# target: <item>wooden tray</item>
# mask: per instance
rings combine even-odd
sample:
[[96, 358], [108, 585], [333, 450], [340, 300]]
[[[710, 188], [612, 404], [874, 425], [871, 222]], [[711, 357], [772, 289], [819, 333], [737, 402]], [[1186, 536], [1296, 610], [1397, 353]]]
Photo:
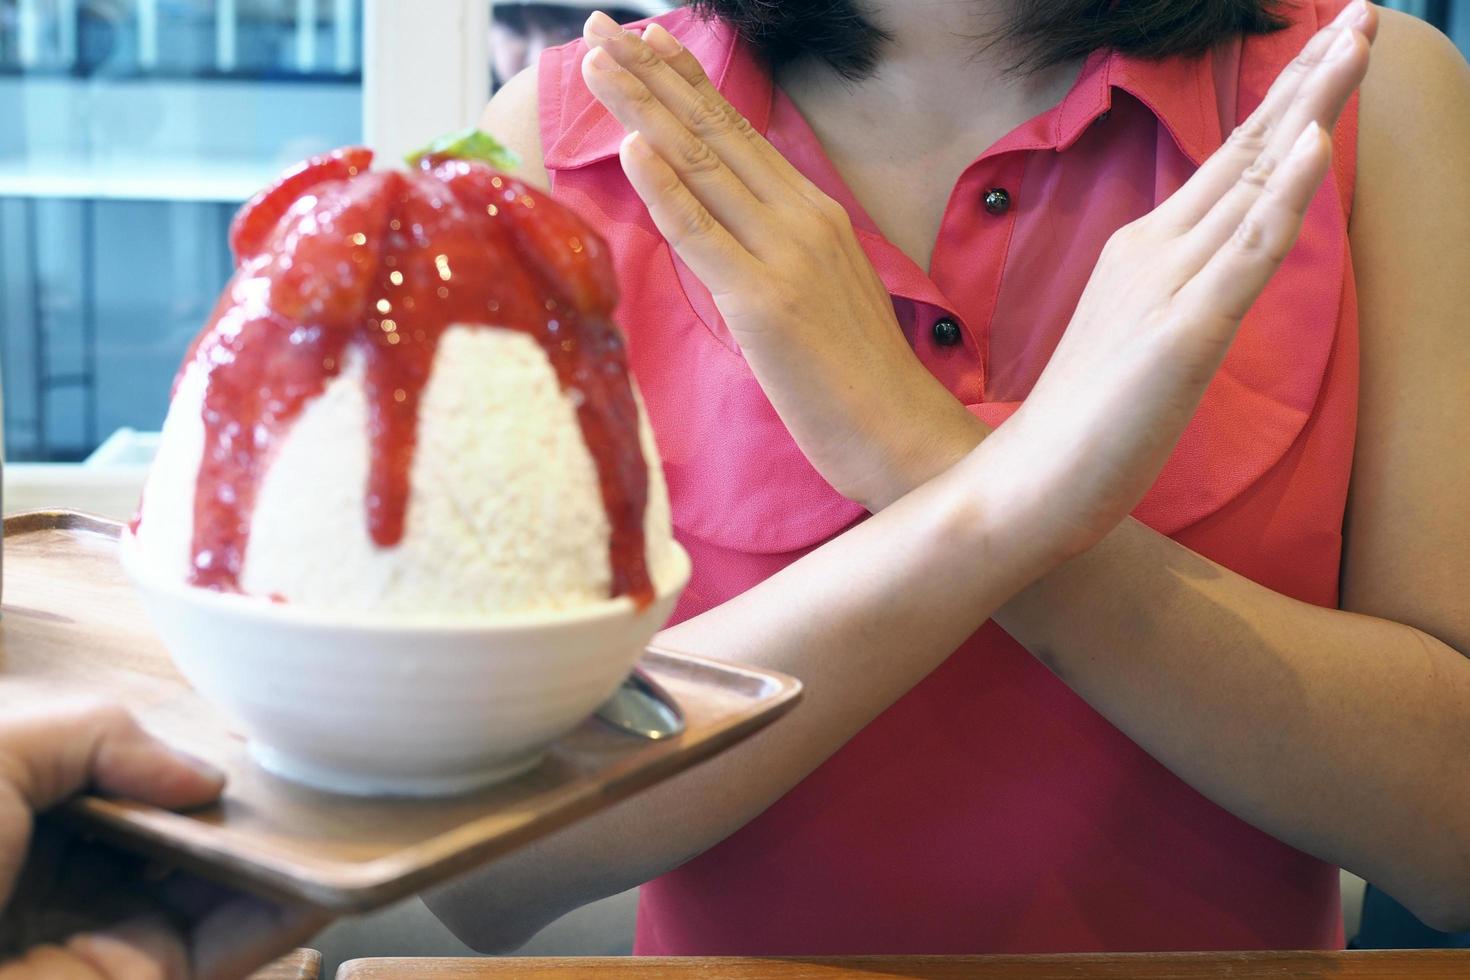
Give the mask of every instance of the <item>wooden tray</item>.
[[221, 767], [230, 778], [223, 800], [216, 806], [186, 814], [96, 797], [81, 798], [65, 806], [61, 816], [108, 841], [232, 885], [276, 898], [303, 900], [336, 912], [369, 910], [421, 891], [680, 772], [751, 735], [795, 706], [801, 684], [784, 675], [650, 649], [642, 664], [684, 709], [688, 730], [673, 740], [654, 742], [623, 735], [591, 720], [554, 746], [545, 763], [524, 777], [474, 794], [439, 800], [364, 800], [316, 792], [272, 777], [248, 760], [242, 739], [183, 681], [157, 638], [114, 557], [120, 524], [72, 512], [37, 512], [4, 519], [4, 604], [0, 627], [0, 668], [12, 697], [31, 699], [63, 690], [95, 692], [127, 705], [153, 733]]

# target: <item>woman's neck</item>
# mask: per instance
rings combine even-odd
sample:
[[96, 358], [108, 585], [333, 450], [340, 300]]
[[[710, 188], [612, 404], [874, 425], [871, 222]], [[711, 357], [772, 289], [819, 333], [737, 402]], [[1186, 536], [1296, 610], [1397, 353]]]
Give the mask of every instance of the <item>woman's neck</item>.
[[[857, 82], [843, 78], [814, 61], [795, 65], [780, 75], [779, 83], [803, 110], [836, 99], [865, 107], [875, 119], [892, 120], [898, 112], [910, 116], [918, 112], [940, 127], [967, 127], [976, 115], [1010, 117], [1022, 112], [1025, 119], [1055, 104], [1075, 80], [1080, 65], [1071, 62], [1029, 74], [1013, 71], [1020, 54], [1016, 46], [998, 38], [1013, 0], [862, 0], [863, 14], [889, 37], [880, 47], [874, 71]], [[936, 93], [976, 93], [976, 98], [935, 98]]]
[[1078, 61], [1030, 73], [1015, 72], [1019, 49], [1003, 40], [994, 41], [1010, 0], [865, 0], [863, 10], [887, 35], [873, 72], [854, 82], [812, 59], [779, 72], [776, 82], [805, 117], [834, 166], [878, 227], [921, 267], [927, 267], [945, 203], [959, 175], [970, 162], [1021, 123], [1055, 106], [1073, 85], [1081, 69]]
[[945, 100], [944, 107], [932, 104], [935, 91], [977, 91], [1004, 90], [1005, 97], [1028, 101], [1044, 100], [1061, 90], [1076, 76], [1077, 65], [1063, 65], [1030, 73], [1012, 71], [1021, 58], [1019, 49], [1000, 36], [1013, 0], [862, 0], [860, 6], [869, 21], [889, 37], [879, 48], [875, 71], [854, 83], [813, 62], [794, 66], [781, 77], [782, 88], [797, 88], [815, 95], [830, 88], [897, 107], [922, 103], [929, 111], [956, 108], [956, 100]]

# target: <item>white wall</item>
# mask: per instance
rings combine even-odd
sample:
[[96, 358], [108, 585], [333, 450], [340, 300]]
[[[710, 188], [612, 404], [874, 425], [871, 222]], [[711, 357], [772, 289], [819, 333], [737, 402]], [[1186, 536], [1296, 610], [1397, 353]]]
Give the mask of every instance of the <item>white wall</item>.
[[[388, 957], [457, 957], [478, 955], [456, 939], [419, 899], [411, 899], [375, 914], [341, 921], [307, 944], [323, 953], [322, 977], [332, 977], [340, 963], [357, 958]], [[528, 956], [619, 956], [631, 953], [638, 892], [634, 890], [581, 908], [544, 929], [516, 954]]]

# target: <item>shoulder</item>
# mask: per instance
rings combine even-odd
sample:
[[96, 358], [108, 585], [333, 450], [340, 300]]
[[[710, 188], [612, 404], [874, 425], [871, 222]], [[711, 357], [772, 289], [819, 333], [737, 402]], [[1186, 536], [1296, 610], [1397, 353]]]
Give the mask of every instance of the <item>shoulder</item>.
[[[1395, 9], [1378, 8], [1380, 27], [1374, 55], [1376, 68], [1381, 72], [1386, 66], [1412, 64], [1412, 58], [1431, 58], [1433, 63], [1419, 67], [1446, 67], [1452, 65], [1464, 67], [1465, 61], [1452, 41], [1439, 30], [1420, 18]], [[1370, 68], [1370, 80], [1376, 72]]]
[[1392, 10], [1380, 10], [1380, 29], [1360, 98], [1359, 157], [1354, 228], [1377, 233], [1383, 226], [1382, 218], [1389, 215], [1422, 216], [1422, 207], [1430, 195], [1464, 188], [1463, 160], [1470, 154], [1470, 67], [1452, 43], [1440, 32], [1417, 18]]
[[537, 67], [532, 65], [517, 74], [498, 90], [482, 114], [480, 127], [518, 155], [521, 161], [516, 175], [534, 186], [544, 189], [548, 187], [540, 129], [539, 89]]
[[1350, 233], [1355, 272], [1362, 304], [1361, 327], [1365, 373], [1413, 356], [1416, 346], [1440, 347], [1458, 342], [1469, 282], [1455, 272], [1470, 261], [1470, 185], [1463, 166], [1470, 153], [1470, 67], [1445, 36], [1417, 19], [1385, 10], [1360, 99], [1357, 178]]

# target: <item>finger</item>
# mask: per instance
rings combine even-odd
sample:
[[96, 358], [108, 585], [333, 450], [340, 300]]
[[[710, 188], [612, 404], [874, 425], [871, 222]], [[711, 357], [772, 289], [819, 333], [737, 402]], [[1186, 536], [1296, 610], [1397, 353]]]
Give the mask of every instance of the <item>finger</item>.
[[186, 980], [191, 977], [188, 955], [181, 937], [160, 920], [151, 918], [131, 921], [108, 930], [80, 935], [69, 940], [66, 945], [67, 951], [88, 965], [100, 976], [114, 979], [153, 977]]
[[1323, 129], [1313, 124], [1303, 133], [1236, 230], [1199, 273], [1182, 288], [1172, 301], [1175, 322], [1200, 323], [1204, 328], [1226, 326], [1231, 335], [1292, 248], [1301, 229], [1305, 214], [1330, 165], [1331, 140]]
[[245, 975], [300, 946], [328, 924], [331, 918], [319, 910], [297, 907], [289, 908], [249, 897], [242, 897], [211, 914], [195, 928], [192, 939], [190, 976], [202, 980], [228, 980]]
[[760, 200], [770, 203], [803, 191], [807, 180], [711, 85], [697, 59], [663, 28], [652, 24], [642, 36], [620, 28], [604, 15], [594, 14], [588, 21], [584, 37], [589, 46], [600, 47], [647, 86], [691, 132], [705, 141]]
[[[27, 950], [23, 956], [0, 965], [0, 980], [94, 980], [113, 980], [108, 974], [102, 972], [83, 958], [68, 950], [54, 945], [44, 945]], [[132, 974], [138, 976], [148, 974]]]
[[638, 77], [615, 62], [605, 49], [593, 48], [583, 60], [583, 76], [590, 90], [630, 133], [636, 131], [667, 164], [710, 214], [742, 243], [759, 241], [771, 222], [766, 208], [708, 144], [689, 131]]
[[223, 775], [208, 764], [172, 749], [146, 733], [124, 708], [106, 703], [76, 700], [8, 716], [0, 724], [0, 778], [33, 810], [45, 809], [86, 786], [102, 792], [160, 806], [178, 808], [201, 805], [217, 797], [223, 785]]
[[[1156, 218], [1167, 226], [1181, 231], [1193, 227], [1233, 187], [1240, 176], [1268, 149], [1281, 131], [1288, 111], [1297, 101], [1303, 87], [1317, 80], [1332, 47], [1344, 34], [1360, 27], [1370, 38], [1376, 30], [1376, 13], [1361, 3], [1348, 4], [1331, 25], [1317, 33], [1274, 82], [1263, 101], [1245, 122], [1238, 126], [1220, 150], [1211, 156], [1184, 186], [1155, 211]], [[1302, 129], [1298, 126], [1285, 133], [1286, 146], [1290, 146]]]
[[1302, 90], [1299, 97], [1258, 157], [1196, 225], [1184, 234], [1179, 253], [1188, 272], [1192, 273], [1202, 267], [1234, 233], [1261, 195], [1282, 158], [1291, 153], [1294, 143], [1309, 126], [1315, 125], [1328, 132], [1332, 131], [1352, 92], [1361, 81], [1367, 69], [1367, 44], [1363, 36], [1350, 32], [1340, 36], [1343, 46]]
[[699, 61], [671, 33], [655, 22], [644, 31], [643, 39], [677, 75], [695, 91], [703, 101], [719, 110], [730, 124], [730, 131], [741, 137], [784, 182], [795, 189], [810, 186], [810, 181], [775, 149], [723, 95], [708, 77]]
[[161, 807], [196, 807], [218, 797], [225, 781], [214, 768], [172, 750], [146, 733], [122, 708], [96, 702], [74, 701], [37, 708], [16, 708], [0, 721], [0, 905], [9, 897], [24, 860], [31, 830], [31, 813], [48, 808], [85, 786]]
[[644, 33], [644, 40], [705, 102], [716, 107], [725, 117], [731, 134], [743, 140], [750, 153], [748, 157], [737, 149], [732, 149], [733, 169], [745, 176], [748, 182], [755, 180], [754, 174], [746, 174], [747, 160], [750, 169], [769, 173], [784, 186], [772, 185], [762, 187], [776, 199], [781, 193], [794, 193], [818, 204], [826, 195], [779, 151], [729, 102], [707, 76], [701, 64], [676, 38], [660, 25], [652, 24]]
[[302, 907], [289, 908], [242, 895], [202, 919], [187, 937], [158, 917], [138, 918], [109, 929], [75, 936], [64, 945], [65, 952], [104, 978], [160, 977], [199, 980], [229, 980], [246, 975], [297, 947], [327, 925], [331, 918], [319, 910]]
[[645, 203], [658, 230], [699, 279], [717, 296], [743, 287], [754, 280], [754, 259], [693, 195], [670, 166], [651, 149], [638, 132], [626, 136], [620, 147], [620, 157], [624, 171], [635, 191]]
[[180, 808], [201, 805], [218, 797], [224, 777], [204, 763], [175, 752], [144, 732], [124, 709], [111, 705], [77, 701], [8, 715], [0, 725], [0, 903], [8, 898], [27, 849], [31, 812], [49, 807], [84, 787], [165, 807]]

